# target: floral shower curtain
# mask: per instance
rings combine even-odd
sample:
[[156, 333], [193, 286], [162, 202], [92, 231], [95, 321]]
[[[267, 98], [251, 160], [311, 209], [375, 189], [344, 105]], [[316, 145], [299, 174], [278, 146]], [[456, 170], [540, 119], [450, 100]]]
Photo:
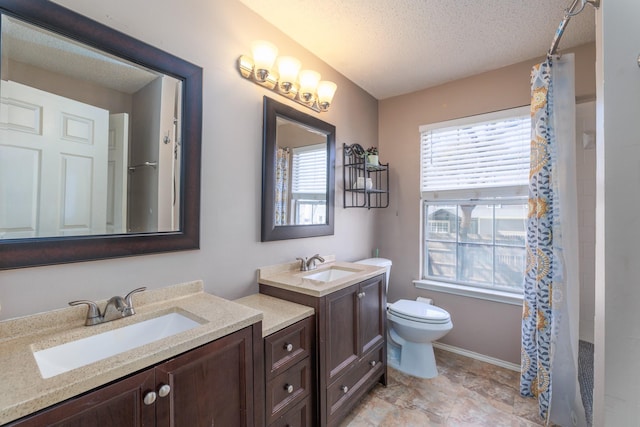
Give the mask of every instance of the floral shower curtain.
[[276, 155], [276, 183], [274, 208], [275, 210], [275, 225], [287, 225], [288, 223], [289, 188], [289, 178], [290, 148], [282, 148], [278, 147]]
[[564, 426], [587, 426], [579, 390], [577, 368], [579, 305], [579, 289], [577, 191], [575, 168], [575, 113], [574, 58], [571, 53], [560, 57], [554, 55], [532, 69], [531, 105], [532, 129], [529, 198], [529, 215], [527, 223], [527, 258], [524, 285], [524, 297], [522, 329], [521, 395], [538, 398], [540, 414], [547, 424], [553, 423]]

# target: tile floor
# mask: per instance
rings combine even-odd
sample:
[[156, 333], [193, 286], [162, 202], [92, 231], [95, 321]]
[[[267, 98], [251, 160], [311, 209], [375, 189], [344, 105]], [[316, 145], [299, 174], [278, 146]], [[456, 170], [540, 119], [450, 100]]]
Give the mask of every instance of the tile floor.
[[411, 377], [389, 368], [388, 377], [388, 384], [386, 388], [379, 384], [369, 393], [343, 422], [340, 427], [362, 427], [366, 426], [395, 427], [463, 426], [484, 427], [510, 426], [525, 427], [543, 425], [537, 414], [537, 404], [534, 399], [521, 397], [519, 393], [519, 373], [510, 370], [445, 351], [436, 349], [436, 357], [439, 374], [436, 378], [427, 380]]

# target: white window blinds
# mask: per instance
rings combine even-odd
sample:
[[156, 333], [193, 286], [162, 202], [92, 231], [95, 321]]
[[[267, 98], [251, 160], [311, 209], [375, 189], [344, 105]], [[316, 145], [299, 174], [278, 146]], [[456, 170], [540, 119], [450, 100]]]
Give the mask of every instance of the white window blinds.
[[527, 194], [530, 151], [531, 119], [528, 106], [511, 110], [420, 127], [421, 139], [421, 190], [423, 197], [428, 199], [445, 198], [470, 198], [511, 196], [523, 196]]
[[308, 195], [315, 194], [321, 194], [325, 195], [327, 191], [327, 148], [326, 144], [317, 144], [313, 145], [293, 148], [292, 153], [292, 193]]

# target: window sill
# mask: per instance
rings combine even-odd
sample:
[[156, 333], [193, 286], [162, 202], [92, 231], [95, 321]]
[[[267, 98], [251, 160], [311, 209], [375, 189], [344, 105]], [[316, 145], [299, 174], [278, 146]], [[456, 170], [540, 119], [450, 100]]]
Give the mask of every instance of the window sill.
[[429, 290], [463, 296], [491, 301], [506, 304], [522, 306], [523, 300], [523, 295], [500, 291], [473, 287], [449, 283], [432, 281], [430, 280], [414, 280], [413, 282], [416, 288]]

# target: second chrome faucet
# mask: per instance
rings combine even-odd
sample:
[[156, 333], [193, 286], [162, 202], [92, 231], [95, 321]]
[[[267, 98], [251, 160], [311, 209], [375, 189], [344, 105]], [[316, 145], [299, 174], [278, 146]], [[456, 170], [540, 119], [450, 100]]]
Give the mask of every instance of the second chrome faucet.
[[314, 270], [317, 268], [316, 263], [317, 260], [321, 263], [325, 262], [324, 258], [323, 258], [318, 254], [316, 254], [308, 258], [304, 257], [306, 258], [297, 257], [296, 259], [300, 261], [300, 271], [309, 271]]
[[90, 326], [115, 320], [121, 318], [130, 316], [135, 314], [135, 312], [132, 301], [133, 294], [146, 290], [146, 286], [132, 290], [124, 298], [120, 296], [115, 296], [109, 299], [104, 309], [104, 312], [101, 312], [98, 306], [95, 302], [87, 300], [80, 300], [68, 302], [70, 306], [85, 304], [89, 307], [88, 308], [85, 324], [86, 326]]

